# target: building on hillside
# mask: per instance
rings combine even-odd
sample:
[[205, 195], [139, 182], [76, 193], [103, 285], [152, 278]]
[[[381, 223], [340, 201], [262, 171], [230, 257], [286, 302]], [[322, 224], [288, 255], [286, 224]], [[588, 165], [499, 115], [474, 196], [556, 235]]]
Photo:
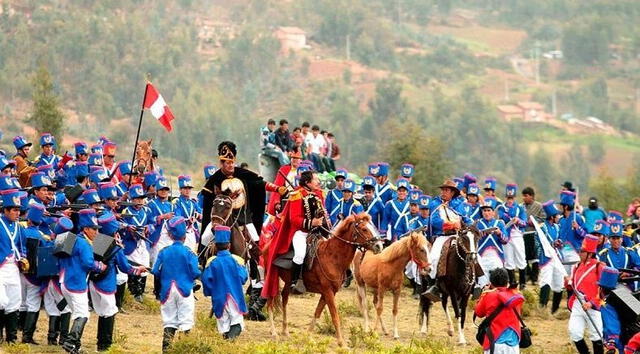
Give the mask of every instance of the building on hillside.
[[499, 113], [504, 120], [510, 121], [514, 119], [523, 119], [523, 113], [521, 108], [517, 106], [513, 105], [499, 105], [498, 104], [497, 109]]
[[497, 109], [502, 118], [508, 121], [515, 119], [522, 120], [526, 122], [544, 122], [551, 118], [551, 115], [544, 111], [544, 106], [537, 102], [523, 101], [518, 103], [515, 105], [498, 105]]
[[277, 28], [274, 32], [275, 37], [280, 41], [281, 46], [280, 50], [282, 54], [288, 54], [291, 50], [296, 51], [310, 48], [306, 41], [307, 40], [305, 31], [297, 27], [288, 27], [282, 26]]
[[224, 41], [233, 39], [235, 36], [235, 30], [232, 24], [228, 22], [214, 20], [206, 18], [196, 18], [196, 24], [199, 28], [198, 37], [199, 42], [198, 47], [198, 53], [206, 55], [212, 55], [216, 54], [216, 50], [222, 46]]

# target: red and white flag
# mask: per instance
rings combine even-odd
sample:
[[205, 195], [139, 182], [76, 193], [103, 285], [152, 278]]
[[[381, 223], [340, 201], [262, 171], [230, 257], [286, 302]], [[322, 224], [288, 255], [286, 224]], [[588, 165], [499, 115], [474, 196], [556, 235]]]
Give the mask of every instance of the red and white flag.
[[171, 122], [174, 118], [174, 117], [171, 111], [163, 98], [157, 91], [151, 83], [147, 83], [146, 88], [146, 93], [145, 100], [143, 104], [143, 107], [150, 110], [151, 114], [164, 126], [166, 130], [170, 132], [172, 129]]

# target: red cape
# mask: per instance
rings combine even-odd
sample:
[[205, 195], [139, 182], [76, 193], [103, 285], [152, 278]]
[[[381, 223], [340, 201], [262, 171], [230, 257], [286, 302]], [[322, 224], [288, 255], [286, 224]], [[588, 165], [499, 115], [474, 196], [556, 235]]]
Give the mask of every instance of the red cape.
[[[289, 199], [284, 209], [282, 223], [280, 228], [272, 240], [269, 248], [268, 257], [265, 263], [265, 273], [266, 271], [265, 281], [262, 292], [262, 296], [266, 298], [273, 298], [277, 296], [279, 288], [278, 267], [272, 265], [273, 261], [281, 255], [287, 253], [291, 245], [292, 239], [295, 232], [299, 230], [308, 231], [303, 229], [304, 214], [303, 197], [307, 196], [310, 192], [299, 186], [295, 191], [290, 194]], [[320, 199], [324, 203], [322, 192], [319, 190], [314, 192]]]
[[[279, 170], [277, 174], [273, 183], [274, 184], [279, 187], [282, 186], [288, 187], [283, 176], [287, 176], [291, 170], [291, 165], [283, 165]], [[281, 198], [280, 193], [271, 193], [267, 209], [268, 214], [272, 215], [276, 214], [275, 208], [276, 204], [280, 202]]]

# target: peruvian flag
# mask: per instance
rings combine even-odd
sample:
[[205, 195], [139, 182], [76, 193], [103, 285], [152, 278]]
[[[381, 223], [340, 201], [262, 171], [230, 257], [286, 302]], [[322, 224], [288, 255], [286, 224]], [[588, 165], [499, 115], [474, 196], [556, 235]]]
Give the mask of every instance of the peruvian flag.
[[172, 131], [171, 121], [175, 118], [174, 117], [171, 111], [163, 98], [151, 83], [147, 83], [146, 87], [145, 98], [143, 105], [144, 108], [149, 109], [152, 115], [164, 126], [167, 131]]

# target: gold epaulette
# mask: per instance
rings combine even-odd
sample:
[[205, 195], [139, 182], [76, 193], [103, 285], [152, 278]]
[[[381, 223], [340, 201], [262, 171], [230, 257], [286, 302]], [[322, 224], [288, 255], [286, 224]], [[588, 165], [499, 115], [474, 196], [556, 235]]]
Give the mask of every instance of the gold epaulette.
[[300, 200], [302, 197], [302, 193], [298, 190], [299, 191], [294, 191], [289, 194], [289, 198], [288, 199], [289, 201]]
[[19, 225], [25, 228], [28, 227], [27, 221], [22, 220], [24, 221], [19, 221]]
[[605, 248], [603, 249], [599, 252], [598, 253], [599, 255], [603, 255], [609, 252], [607, 251], [610, 249], [606, 248]]
[[215, 256], [213, 256], [209, 258], [206, 263], [205, 267], [208, 267], [212, 261], [217, 257]]
[[354, 205], [361, 205], [361, 204], [358, 200], [354, 199]]
[[[244, 266], [245, 262], [244, 259], [237, 255], [233, 254], [232, 255], [232, 256], [237, 263], [242, 266]], [[207, 260], [205, 268], [206, 267], [208, 267], [212, 261], [217, 257], [214, 255]]]

